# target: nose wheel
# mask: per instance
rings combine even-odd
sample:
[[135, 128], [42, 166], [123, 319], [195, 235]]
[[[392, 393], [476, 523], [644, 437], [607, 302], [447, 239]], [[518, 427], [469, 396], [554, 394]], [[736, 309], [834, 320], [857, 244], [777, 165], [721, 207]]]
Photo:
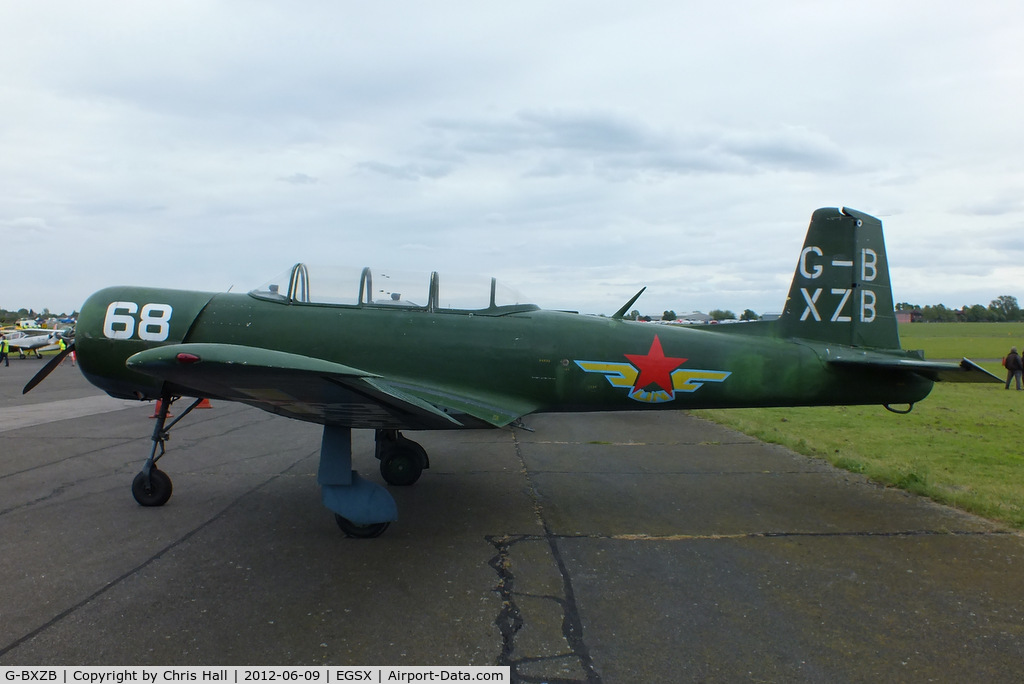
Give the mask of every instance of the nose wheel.
[[132, 495], [140, 505], [148, 507], [156, 507], [164, 505], [169, 499], [172, 493], [172, 482], [168, 475], [155, 467], [151, 467], [148, 476], [143, 472], [138, 473], [132, 482]]

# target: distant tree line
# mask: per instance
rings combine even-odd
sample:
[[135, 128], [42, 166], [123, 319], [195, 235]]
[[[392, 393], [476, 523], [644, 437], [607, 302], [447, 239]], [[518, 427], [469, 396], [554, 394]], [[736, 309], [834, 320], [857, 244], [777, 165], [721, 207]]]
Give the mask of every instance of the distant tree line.
[[992, 301], [987, 307], [980, 304], [969, 306], [965, 305], [960, 309], [949, 309], [942, 304], [922, 306], [903, 302], [896, 305], [896, 311], [920, 312], [920, 320], [924, 322], [1014, 322], [1024, 320], [1024, 315], [1015, 296], [1003, 295]]
[[[727, 310], [713, 309], [707, 315], [710, 320], [717, 321], [734, 320], [738, 319], [744, 321], [759, 320], [760, 316], [750, 309], [746, 309], [738, 318], [734, 312]], [[625, 319], [630, 320], [649, 322], [653, 320], [674, 321], [680, 318], [674, 310], [667, 310], [663, 312], [662, 316], [658, 318], [647, 315], [641, 315], [638, 310], [634, 310], [624, 316]]]
[[[1009, 322], [1024, 321], [1024, 314], [1015, 296], [1003, 295], [992, 301], [987, 307], [980, 304], [965, 306], [960, 309], [951, 309], [942, 304], [922, 306], [905, 302], [898, 303], [894, 310], [916, 314], [912, 320], [927, 322]], [[739, 317], [731, 310], [714, 309], [707, 314], [709, 319], [715, 321], [737, 320], [746, 321], [760, 320], [760, 316], [751, 309], [746, 309]], [[624, 317], [633, 320], [650, 321], [659, 317], [641, 315], [638, 310], [634, 310]], [[665, 321], [677, 320], [678, 316], [674, 310], [666, 310], [659, 319]]]
[[[37, 319], [46, 319], [51, 317], [62, 318], [67, 318], [68, 314], [61, 313], [59, 314], [52, 313], [48, 308], [44, 308], [41, 312], [37, 312], [31, 309], [22, 308], [16, 311], [0, 308], [0, 325], [5, 326], [11, 326], [15, 324], [17, 320], [26, 318]], [[77, 316], [77, 312], [73, 312], [72, 316]]]

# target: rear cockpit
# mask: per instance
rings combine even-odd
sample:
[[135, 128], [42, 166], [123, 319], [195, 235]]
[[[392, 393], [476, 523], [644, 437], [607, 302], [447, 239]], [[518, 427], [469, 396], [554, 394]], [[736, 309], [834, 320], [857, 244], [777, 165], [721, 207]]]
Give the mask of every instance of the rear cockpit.
[[425, 277], [391, 270], [374, 274], [368, 266], [360, 271], [324, 268], [317, 272], [317, 280], [312, 282], [307, 264], [297, 263], [288, 271], [248, 293], [255, 298], [290, 305], [328, 305], [365, 308], [386, 308], [434, 312], [441, 311], [482, 315], [497, 315], [538, 310], [537, 305], [524, 303], [518, 292], [499, 283], [494, 279], [467, 277], [445, 278], [443, 282], [436, 271]]

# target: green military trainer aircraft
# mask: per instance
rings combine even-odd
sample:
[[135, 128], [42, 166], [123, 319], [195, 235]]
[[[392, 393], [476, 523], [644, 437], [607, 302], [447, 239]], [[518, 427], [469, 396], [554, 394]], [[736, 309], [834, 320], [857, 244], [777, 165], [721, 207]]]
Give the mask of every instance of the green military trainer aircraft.
[[[643, 289], [610, 318], [544, 310], [533, 305], [500, 302], [492, 278], [488, 305], [475, 308], [444, 307], [438, 274], [430, 276], [425, 305], [413, 305], [397, 294], [377, 301], [369, 268], [350, 283], [354, 299], [346, 304], [315, 292], [304, 264], [291, 269], [285, 294], [274, 284], [243, 294], [112, 286], [94, 294], [83, 304], [73, 346], [86, 379], [116, 398], [161, 399], [150, 455], [131, 487], [136, 500], [143, 506], [161, 506], [171, 497], [171, 479], [156, 466], [171, 428], [204, 398], [241, 402], [279, 415], [324, 425], [318, 478], [323, 501], [347, 536], [375, 537], [397, 518], [397, 506], [386, 488], [359, 476], [351, 467], [351, 429], [374, 428], [381, 475], [389, 485], [411, 485], [430, 464], [422, 446], [400, 434], [403, 429], [495, 428], [515, 425], [528, 413], [549, 412], [878, 404], [903, 412], [928, 395], [935, 381], [1002, 382], [966, 358], [960, 363], [926, 362], [921, 353], [901, 350], [880, 220], [850, 209], [823, 208], [813, 214], [783, 313], [778, 320], [714, 326], [660, 326], [624, 319]], [[181, 396], [197, 398], [181, 416], [168, 425], [168, 407]], [[25, 387], [26, 393], [61, 361], [57, 356]]]

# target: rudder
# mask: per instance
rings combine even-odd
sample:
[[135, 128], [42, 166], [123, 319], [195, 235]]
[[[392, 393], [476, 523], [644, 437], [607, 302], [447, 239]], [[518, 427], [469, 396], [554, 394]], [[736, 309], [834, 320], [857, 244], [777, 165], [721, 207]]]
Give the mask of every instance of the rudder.
[[861, 347], [899, 349], [900, 345], [881, 221], [873, 216], [847, 208], [821, 208], [813, 213], [783, 313], [778, 324], [781, 335]]

